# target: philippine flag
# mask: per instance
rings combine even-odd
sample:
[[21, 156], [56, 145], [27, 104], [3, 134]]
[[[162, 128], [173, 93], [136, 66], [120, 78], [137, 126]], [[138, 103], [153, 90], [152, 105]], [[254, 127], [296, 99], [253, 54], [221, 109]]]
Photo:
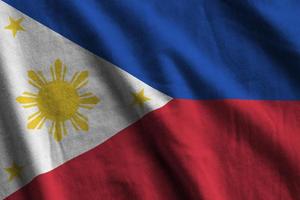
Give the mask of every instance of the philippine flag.
[[0, 199], [15, 200], [237, 200], [300, 200], [300, 1], [224, 0], [7, 0], [0, 0]]

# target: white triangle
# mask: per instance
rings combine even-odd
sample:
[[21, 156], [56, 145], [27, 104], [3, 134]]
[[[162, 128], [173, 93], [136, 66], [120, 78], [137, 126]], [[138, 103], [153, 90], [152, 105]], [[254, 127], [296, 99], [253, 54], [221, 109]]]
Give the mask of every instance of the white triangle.
[[[0, 199], [4, 198], [32, 180], [35, 176], [49, 171], [69, 160], [95, 147], [136, 121], [149, 112], [161, 107], [171, 100], [170, 97], [154, 89], [112, 64], [100, 58], [84, 49], [1, 1], [0, 2], [0, 107]], [[49, 81], [51, 78], [50, 67], [58, 57], [67, 67], [66, 80], [70, 80], [72, 75], [78, 71], [89, 70], [89, 82], [81, 92], [92, 92], [102, 100], [91, 110], [79, 110], [88, 117], [90, 130], [86, 133], [74, 129], [69, 122], [67, 126], [68, 134], [61, 142], [56, 142], [48, 132], [49, 120], [41, 129], [27, 130], [27, 117], [38, 109], [24, 109], [21, 104], [16, 102], [16, 98], [26, 91], [35, 93], [39, 91], [28, 83], [27, 71], [31, 70], [41, 71]], [[7, 173], [3, 169], [10, 166], [14, 162], [23, 167], [22, 177], [9, 182]], [[16, 19], [24, 17], [22, 25], [26, 31], [19, 31], [14, 38], [12, 32], [4, 28], [9, 24], [9, 17]], [[137, 92], [144, 89], [145, 95], [152, 99], [144, 103], [144, 108], [132, 104], [133, 100], [132, 92]]]

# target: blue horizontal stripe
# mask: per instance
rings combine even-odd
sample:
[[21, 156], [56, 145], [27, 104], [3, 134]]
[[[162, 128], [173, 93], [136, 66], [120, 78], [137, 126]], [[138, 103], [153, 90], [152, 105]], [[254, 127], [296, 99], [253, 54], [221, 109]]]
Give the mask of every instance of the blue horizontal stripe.
[[243, 99], [300, 99], [300, 22], [300, 2], [276, 0], [268, 1], [255, 0], [249, 1], [239, 0], [206, 0], [146, 0], [50, 0], [6, 0], [4, 1], [85, 48], [113, 63], [155, 88], [162, 91], [175, 98], [216, 99], [232, 98]]

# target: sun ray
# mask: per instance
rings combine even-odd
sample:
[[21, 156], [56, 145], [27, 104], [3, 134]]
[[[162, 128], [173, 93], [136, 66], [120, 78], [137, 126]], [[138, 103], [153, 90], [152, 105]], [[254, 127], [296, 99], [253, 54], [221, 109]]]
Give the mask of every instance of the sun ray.
[[87, 121], [88, 121], [88, 118], [82, 114], [78, 112], [76, 112], [76, 116], [77, 115]]
[[28, 117], [28, 120], [30, 120], [34, 117], [41, 113], [41, 111], [38, 111], [34, 113]]
[[28, 81], [29, 83], [30, 84], [38, 89], [41, 89], [41, 86], [37, 84], [30, 80]]
[[73, 76], [70, 82], [71, 83], [75, 82], [74, 81], [77, 77], [79, 73], [80, 72], [76, 72]]
[[27, 127], [29, 129], [35, 129], [42, 121], [45, 117], [45, 114], [40, 113], [40, 114], [30, 121], [28, 122]]
[[65, 78], [67, 72], [67, 68], [65, 64], [64, 66], [63, 75], [62, 79], [64, 82]]
[[31, 104], [22, 106], [24, 108], [30, 108], [38, 106], [38, 104]]
[[72, 124], [75, 129], [75, 130], [79, 131], [80, 130], [77, 126], [74, 120], [74, 119], [71, 118], [70, 120]]
[[32, 97], [38, 97], [38, 95], [33, 93], [27, 92], [23, 92], [23, 95], [26, 95]]
[[60, 121], [56, 121], [55, 125], [54, 130], [53, 136], [56, 141], [61, 141], [62, 139], [62, 125]]
[[94, 106], [95, 105], [99, 103], [100, 101], [100, 99], [99, 98], [95, 96], [90, 96], [92, 97], [80, 98], [80, 99], [79, 103], [80, 102], [79, 106], [84, 106], [82, 107], [87, 106], [93, 108]]
[[57, 59], [55, 62], [55, 72], [56, 80], [61, 80], [62, 78], [62, 62], [59, 60], [61, 59]]
[[48, 82], [43, 73], [41, 72], [43, 71], [38, 71], [37, 73], [41, 79], [42, 79], [45, 84], [49, 83]]
[[46, 84], [35, 71], [31, 70], [32, 71], [28, 71], [28, 76], [31, 80], [36, 85], [40, 87], [41, 87]]
[[52, 80], [53, 81], [55, 81], [55, 76], [52, 64], [50, 67], [51, 74]]
[[88, 124], [86, 120], [79, 117], [75, 115], [72, 117], [72, 118], [77, 126], [82, 130], [84, 131], [88, 131], [89, 129], [89, 128]]
[[16, 98], [16, 100], [18, 103], [25, 104], [37, 103], [37, 99], [38, 98], [34, 97], [20, 96]]
[[83, 71], [79, 73], [80, 74], [75, 77], [77, 78], [73, 78], [75, 79], [71, 82], [74, 87], [76, 88], [80, 86], [82, 83], [83, 85], [83, 82], [87, 81], [88, 75], [89, 77], [88, 71]]
[[38, 129], [41, 129], [46, 121], [47, 119], [47, 117], [44, 117], [40, 123], [38, 127]]
[[78, 106], [81, 108], [89, 109], [89, 110], [93, 108], [93, 106], [81, 105]]
[[63, 127], [64, 136], [66, 136], [68, 133], [65, 122], [62, 123]]
[[93, 93], [89, 92], [79, 95], [79, 97], [85, 97], [93, 95]]
[[75, 88], [78, 90], [82, 88], [88, 84], [88, 81], [86, 81], [84, 82]]

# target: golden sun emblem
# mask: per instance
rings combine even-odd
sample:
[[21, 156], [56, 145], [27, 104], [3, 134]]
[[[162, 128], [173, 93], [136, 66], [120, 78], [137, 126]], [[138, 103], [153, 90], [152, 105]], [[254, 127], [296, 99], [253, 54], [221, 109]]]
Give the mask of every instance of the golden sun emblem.
[[58, 59], [54, 62], [54, 67], [50, 66], [52, 78], [51, 82], [46, 79], [41, 71], [36, 72], [32, 70], [28, 71], [29, 83], [38, 89], [38, 93], [24, 92], [22, 96], [16, 98], [16, 102], [23, 104], [24, 108], [38, 107], [38, 111], [29, 116], [27, 128], [30, 129], [41, 129], [47, 120], [51, 121], [51, 125], [49, 131], [53, 136], [56, 141], [62, 141], [63, 135], [67, 135], [66, 121], [70, 121], [75, 130], [89, 131], [88, 118], [79, 112], [79, 108], [91, 109], [100, 101], [99, 98], [94, 95], [90, 92], [80, 94], [80, 89], [87, 85], [88, 81], [88, 71], [76, 72], [70, 81], [65, 81], [65, 76], [68, 68]]

